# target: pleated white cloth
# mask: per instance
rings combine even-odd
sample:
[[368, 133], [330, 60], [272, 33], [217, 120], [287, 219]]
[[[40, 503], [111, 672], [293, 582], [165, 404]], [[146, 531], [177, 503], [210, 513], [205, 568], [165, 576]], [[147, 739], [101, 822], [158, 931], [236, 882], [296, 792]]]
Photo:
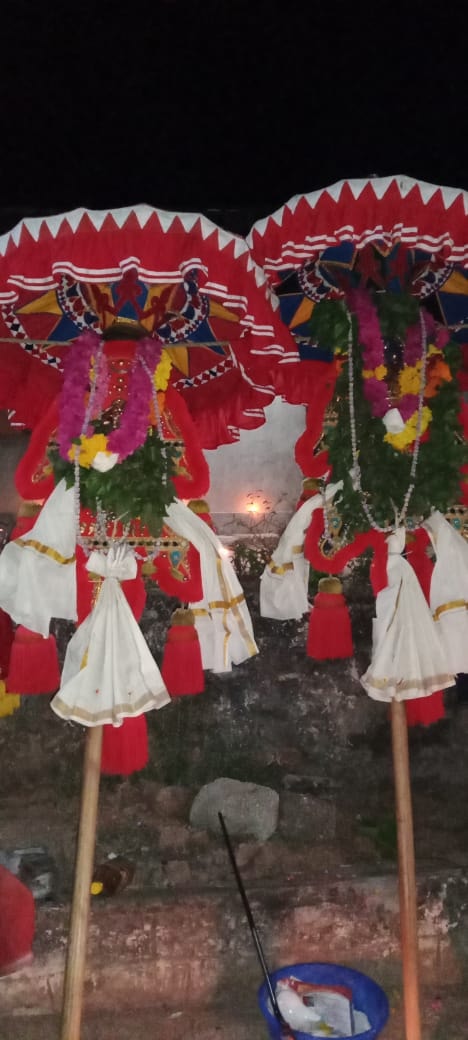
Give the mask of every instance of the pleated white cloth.
[[[303, 550], [305, 535], [314, 511], [323, 507], [322, 495], [317, 494], [305, 502], [296, 512], [287, 525], [269, 562], [265, 568], [260, 580], [260, 611], [262, 616], [281, 620], [292, 619], [300, 619], [310, 608], [308, 597], [309, 563], [304, 557]], [[326, 501], [331, 500], [336, 492], [342, 487], [342, 481], [328, 486], [325, 491]]]
[[165, 520], [175, 533], [191, 542], [200, 554], [203, 599], [197, 603], [191, 603], [201, 650], [203, 668], [218, 672], [230, 672], [233, 664], [238, 664], [259, 652], [254, 637], [252, 623], [242, 588], [230, 561], [226, 556], [221, 542], [212, 529], [182, 502], [178, 500], [168, 507]]
[[67, 489], [64, 479], [56, 487], [45, 503], [38, 518], [33, 526], [24, 536], [7, 544], [0, 556], [0, 605], [16, 622], [45, 637], [49, 635], [50, 618], [73, 620], [77, 619], [76, 592], [76, 532], [73, 488]]
[[362, 684], [372, 698], [383, 701], [402, 700], [425, 696], [454, 684], [454, 675], [420, 585], [412, 568], [402, 555], [405, 545], [405, 532], [403, 527], [387, 539], [388, 549], [387, 578], [389, 584], [378, 594], [376, 602], [376, 617], [373, 623], [373, 644], [371, 665], [361, 679]]
[[424, 525], [430, 536], [436, 555], [436, 560], [431, 579], [430, 594], [430, 605], [436, 626], [450, 661], [451, 667], [455, 673], [468, 673], [468, 544], [439, 511], [434, 511]]
[[86, 564], [89, 571], [99, 575], [104, 579], [94, 608], [78, 629], [68, 645], [63, 669], [61, 687], [51, 703], [54, 712], [62, 718], [78, 722], [86, 726], [95, 726], [107, 723], [119, 726], [124, 718], [136, 716], [169, 703], [170, 698], [157, 665], [153, 658], [120, 585], [121, 581], [136, 578], [137, 566], [133, 552], [125, 545], [110, 548], [107, 556], [100, 552], [92, 552]]

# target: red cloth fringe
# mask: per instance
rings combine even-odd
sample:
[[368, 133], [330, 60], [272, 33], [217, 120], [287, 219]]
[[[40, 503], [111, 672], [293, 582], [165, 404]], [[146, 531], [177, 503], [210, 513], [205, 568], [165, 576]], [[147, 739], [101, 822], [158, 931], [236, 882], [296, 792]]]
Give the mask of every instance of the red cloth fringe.
[[345, 598], [342, 594], [318, 592], [315, 598], [310, 614], [306, 649], [308, 656], [318, 660], [345, 658], [353, 656], [354, 651], [350, 617]]
[[182, 439], [184, 443], [183, 455], [177, 466], [177, 475], [172, 478], [178, 498], [192, 498], [202, 496], [206, 493], [209, 487], [210, 477], [208, 464], [202, 450], [198, 429], [182, 396], [170, 385], [165, 392], [165, 399], [164, 410], [161, 417], [164, 435], [169, 439]]
[[189, 624], [173, 624], [169, 630], [163, 657], [161, 672], [166, 686], [171, 697], [202, 693], [205, 687], [200, 645], [197, 632], [194, 626]]
[[19, 966], [18, 962], [28, 958], [32, 959], [32, 945], [35, 927], [35, 907], [34, 898], [30, 890], [15, 876], [3, 866], [0, 866], [0, 974], [6, 974], [13, 971]]
[[101, 767], [101, 773], [109, 775], [122, 775], [127, 776], [144, 768], [149, 761], [147, 723], [146, 716], [143, 714], [139, 716], [124, 719], [121, 727], [115, 727], [107, 724], [103, 726], [103, 737]]
[[10, 615], [0, 608], [0, 679], [5, 680], [8, 673], [11, 653], [11, 649], [14, 637], [13, 624]]
[[46, 638], [22, 626], [17, 627], [11, 649], [10, 662], [6, 684], [8, 692], [24, 695], [41, 694], [48, 694], [56, 691], [60, 685], [60, 672], [55, 638], [52, 634]]

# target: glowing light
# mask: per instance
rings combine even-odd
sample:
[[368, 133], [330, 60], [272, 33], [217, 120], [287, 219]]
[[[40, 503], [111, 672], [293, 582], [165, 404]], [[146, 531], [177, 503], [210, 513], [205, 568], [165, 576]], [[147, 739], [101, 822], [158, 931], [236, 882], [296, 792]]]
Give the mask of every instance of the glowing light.
[[258, 503], [254, 502], [250, 501], [252, 502], [248, 502], [246, 507], [246, 511], [251, 513], [256, 514], [260, 512], [260, 507]]

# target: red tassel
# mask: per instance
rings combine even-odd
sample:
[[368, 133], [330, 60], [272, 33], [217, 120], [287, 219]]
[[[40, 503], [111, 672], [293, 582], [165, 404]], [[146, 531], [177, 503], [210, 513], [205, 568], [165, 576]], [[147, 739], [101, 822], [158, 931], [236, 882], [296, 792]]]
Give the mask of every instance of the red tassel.
[[194, 622], [193, 612], [188, 609], [180, 608], [174, 612], [171, 621], [171, 626], [168, 632], [161, 670], [164, 681], [169, 693], [173, 697], [201, 693], [205, 688], [200, 645]]
[[11, 973], [31, 962], [33, 958], [32, 948], [35, 926], [35, 909], [34, 898], [31, 892], [20, 880], [4, 867], [0, 865], [0, 975]]
[[124, 719], [120, 728], [105, 724], [103, 728], [103, 737], [101, 767], [101, 772], [110, 775], [118, 774], [127, 776], [134, 772], [141, 770], [147, 765], [149, 759], [147, 723], [145, 714]]
[[304, 505], [309, 499], [319, 493], [320, 487], [319, 481], [314, 478], [308, 478], [310, 477], [302, 479], [302, 490], [301, 495], [296, 505], [296, 511]]
[[51, 635], [46, 638], [19, 625], [15, 633], [11, 649], [10, 664], [7, 679], [7, 688], [9, 692], [18, 693], [22, 695], [48, 693], [56, 692], [60, 685], [60, 672], [55, 637]]
[[310, 613], [307, 643], [307, 655], [318, 660], [345, 658], [353, 656], [354, 650], [353, 646], [350, 616], [342, 590], [341, 582], [336, 578], [322, 578], [319, 582], [319, 590], [316, 596]]
[[0, 609], [0, 679], [5, 680], [8, 673], [11, 651], [14, 635], [12, 620], [6, 612]]
[[440, 720], [445, 717], [445, 711], [443, 695], [443, 691], [437, 691], [429, 696], [405, 700], [405, 707], [408, 726], [420, 725], [427, 726]]

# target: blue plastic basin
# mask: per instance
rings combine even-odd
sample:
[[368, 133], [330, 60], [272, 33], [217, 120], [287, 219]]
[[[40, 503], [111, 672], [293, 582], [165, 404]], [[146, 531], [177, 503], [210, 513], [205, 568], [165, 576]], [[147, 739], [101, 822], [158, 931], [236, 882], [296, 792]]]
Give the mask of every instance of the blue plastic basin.
[[[359, 971], [336, 964], [310, 962], [285, 966], [270, 974], [273, 991], [279, 979], [291, 975], [302, 981], [325, 985], [346, 986], [352, 991], [354, 1008], [365, 1013], [371, 1025], [369, 1029], [354, 1036], [354, 1040], [375, 1040], [387, 1022], [389, 1014], [389, 1006], [387, 996], [383, 990], [375, 981]], [[281, 1040], [281, 1028], [271, 1009], [266, 983], [263, 983], [258, 992], [259, 1005], [267, 1024], [271, 1040]], [[312, 1034], [294, 1030], [295, 1040], [310, 1040]]]

